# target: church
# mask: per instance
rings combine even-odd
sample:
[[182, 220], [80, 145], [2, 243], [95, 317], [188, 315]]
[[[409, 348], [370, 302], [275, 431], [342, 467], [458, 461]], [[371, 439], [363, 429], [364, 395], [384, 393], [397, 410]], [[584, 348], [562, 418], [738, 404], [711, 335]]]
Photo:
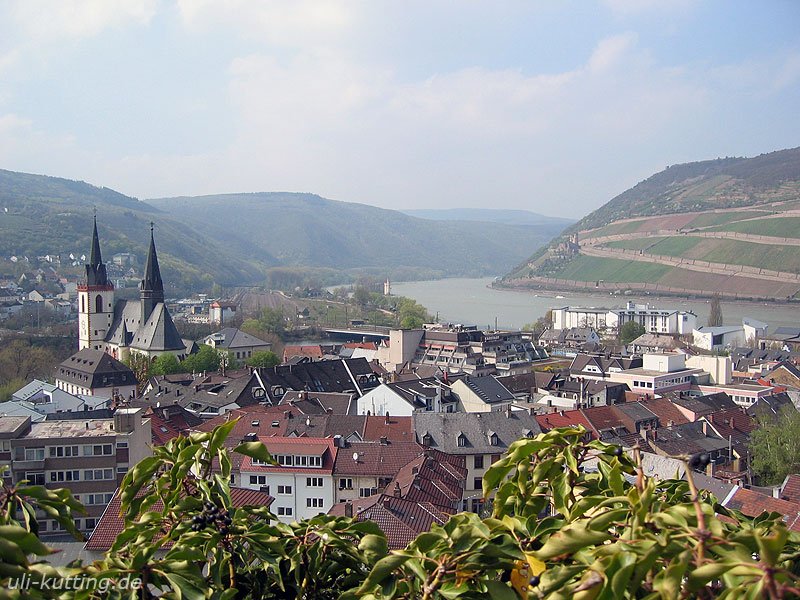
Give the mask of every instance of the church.
[[172, 352], [180, 361], [188, 355], [187, 344], [180, 336], [164, 301], [164, 290], [155, 246], [152, 222], [149, 248], [143, 278], [140, 285], [140, 300], [114, 300], [114, 285], [109, 279], [102, 259], [97, 228], [97, 221], [95, 216], [89, 264], [85, 264], [86, 276], [78, 287], [79, 337], [79, 350], [90, 349], [103, 351], [119, 360], [125, 360], [133, 353], [143, 355], [152, 360], [159, 355]]

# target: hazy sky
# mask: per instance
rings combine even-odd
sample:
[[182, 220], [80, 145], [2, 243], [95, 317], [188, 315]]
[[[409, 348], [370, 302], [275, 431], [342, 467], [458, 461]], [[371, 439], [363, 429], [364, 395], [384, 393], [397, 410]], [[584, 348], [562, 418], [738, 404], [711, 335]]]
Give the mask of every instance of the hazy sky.
[[800, 1], [583, 0], [565, 1], [398, 1], [140, 0], [0, 0], [0, 168], [80, 179], [142, 198], [244, 191], [308, 191], [330, 198], [394, 208], [490, 207], [527, 209], [547, 214], [579, 217], [669, 164], [725, 156], [751, 155], [800, 145]]

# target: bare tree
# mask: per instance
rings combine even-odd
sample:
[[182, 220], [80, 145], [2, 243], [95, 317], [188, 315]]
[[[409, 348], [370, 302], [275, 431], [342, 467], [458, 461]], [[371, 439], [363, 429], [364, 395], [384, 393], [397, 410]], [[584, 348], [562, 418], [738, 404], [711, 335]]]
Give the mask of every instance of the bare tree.
[[710, 312], [708, 322], [708, 326], [713, 327], [718, 327], [723, 325], [723, 314], [719, 294], [714, 294], [710, 303]]

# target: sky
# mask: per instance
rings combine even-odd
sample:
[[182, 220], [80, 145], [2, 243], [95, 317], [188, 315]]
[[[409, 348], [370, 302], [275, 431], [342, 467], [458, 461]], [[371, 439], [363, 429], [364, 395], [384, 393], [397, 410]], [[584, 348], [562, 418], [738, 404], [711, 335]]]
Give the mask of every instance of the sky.
[[328, 198], [397, 209], [473, 207], [523, 209], [548, 215], [579, 218], [667, 165], [726, 156], [750, 156], [800, 145], [800, 2], [713, 0], [382, 1], [236, 0], [0, 0], [0, 168], [82, 180], [140, 198], [260, 191], [312, 192]]

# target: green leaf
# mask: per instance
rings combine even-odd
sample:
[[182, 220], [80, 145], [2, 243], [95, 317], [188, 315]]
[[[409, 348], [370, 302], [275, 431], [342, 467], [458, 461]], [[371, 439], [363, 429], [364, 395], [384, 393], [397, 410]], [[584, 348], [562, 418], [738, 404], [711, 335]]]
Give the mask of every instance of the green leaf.
[[275, 465], [278, 464], [268, 451], [265, 445], [261, 442], [243, 442], [232, 450], [235, 452], [244, 455], [267, 464]]
[[497, 581], [489, 580], [485, 582], [486, 590], [489, 594], [489, 598], [493, 600], [518, 600], [518, 597], [515, 591], [504, 583]]

